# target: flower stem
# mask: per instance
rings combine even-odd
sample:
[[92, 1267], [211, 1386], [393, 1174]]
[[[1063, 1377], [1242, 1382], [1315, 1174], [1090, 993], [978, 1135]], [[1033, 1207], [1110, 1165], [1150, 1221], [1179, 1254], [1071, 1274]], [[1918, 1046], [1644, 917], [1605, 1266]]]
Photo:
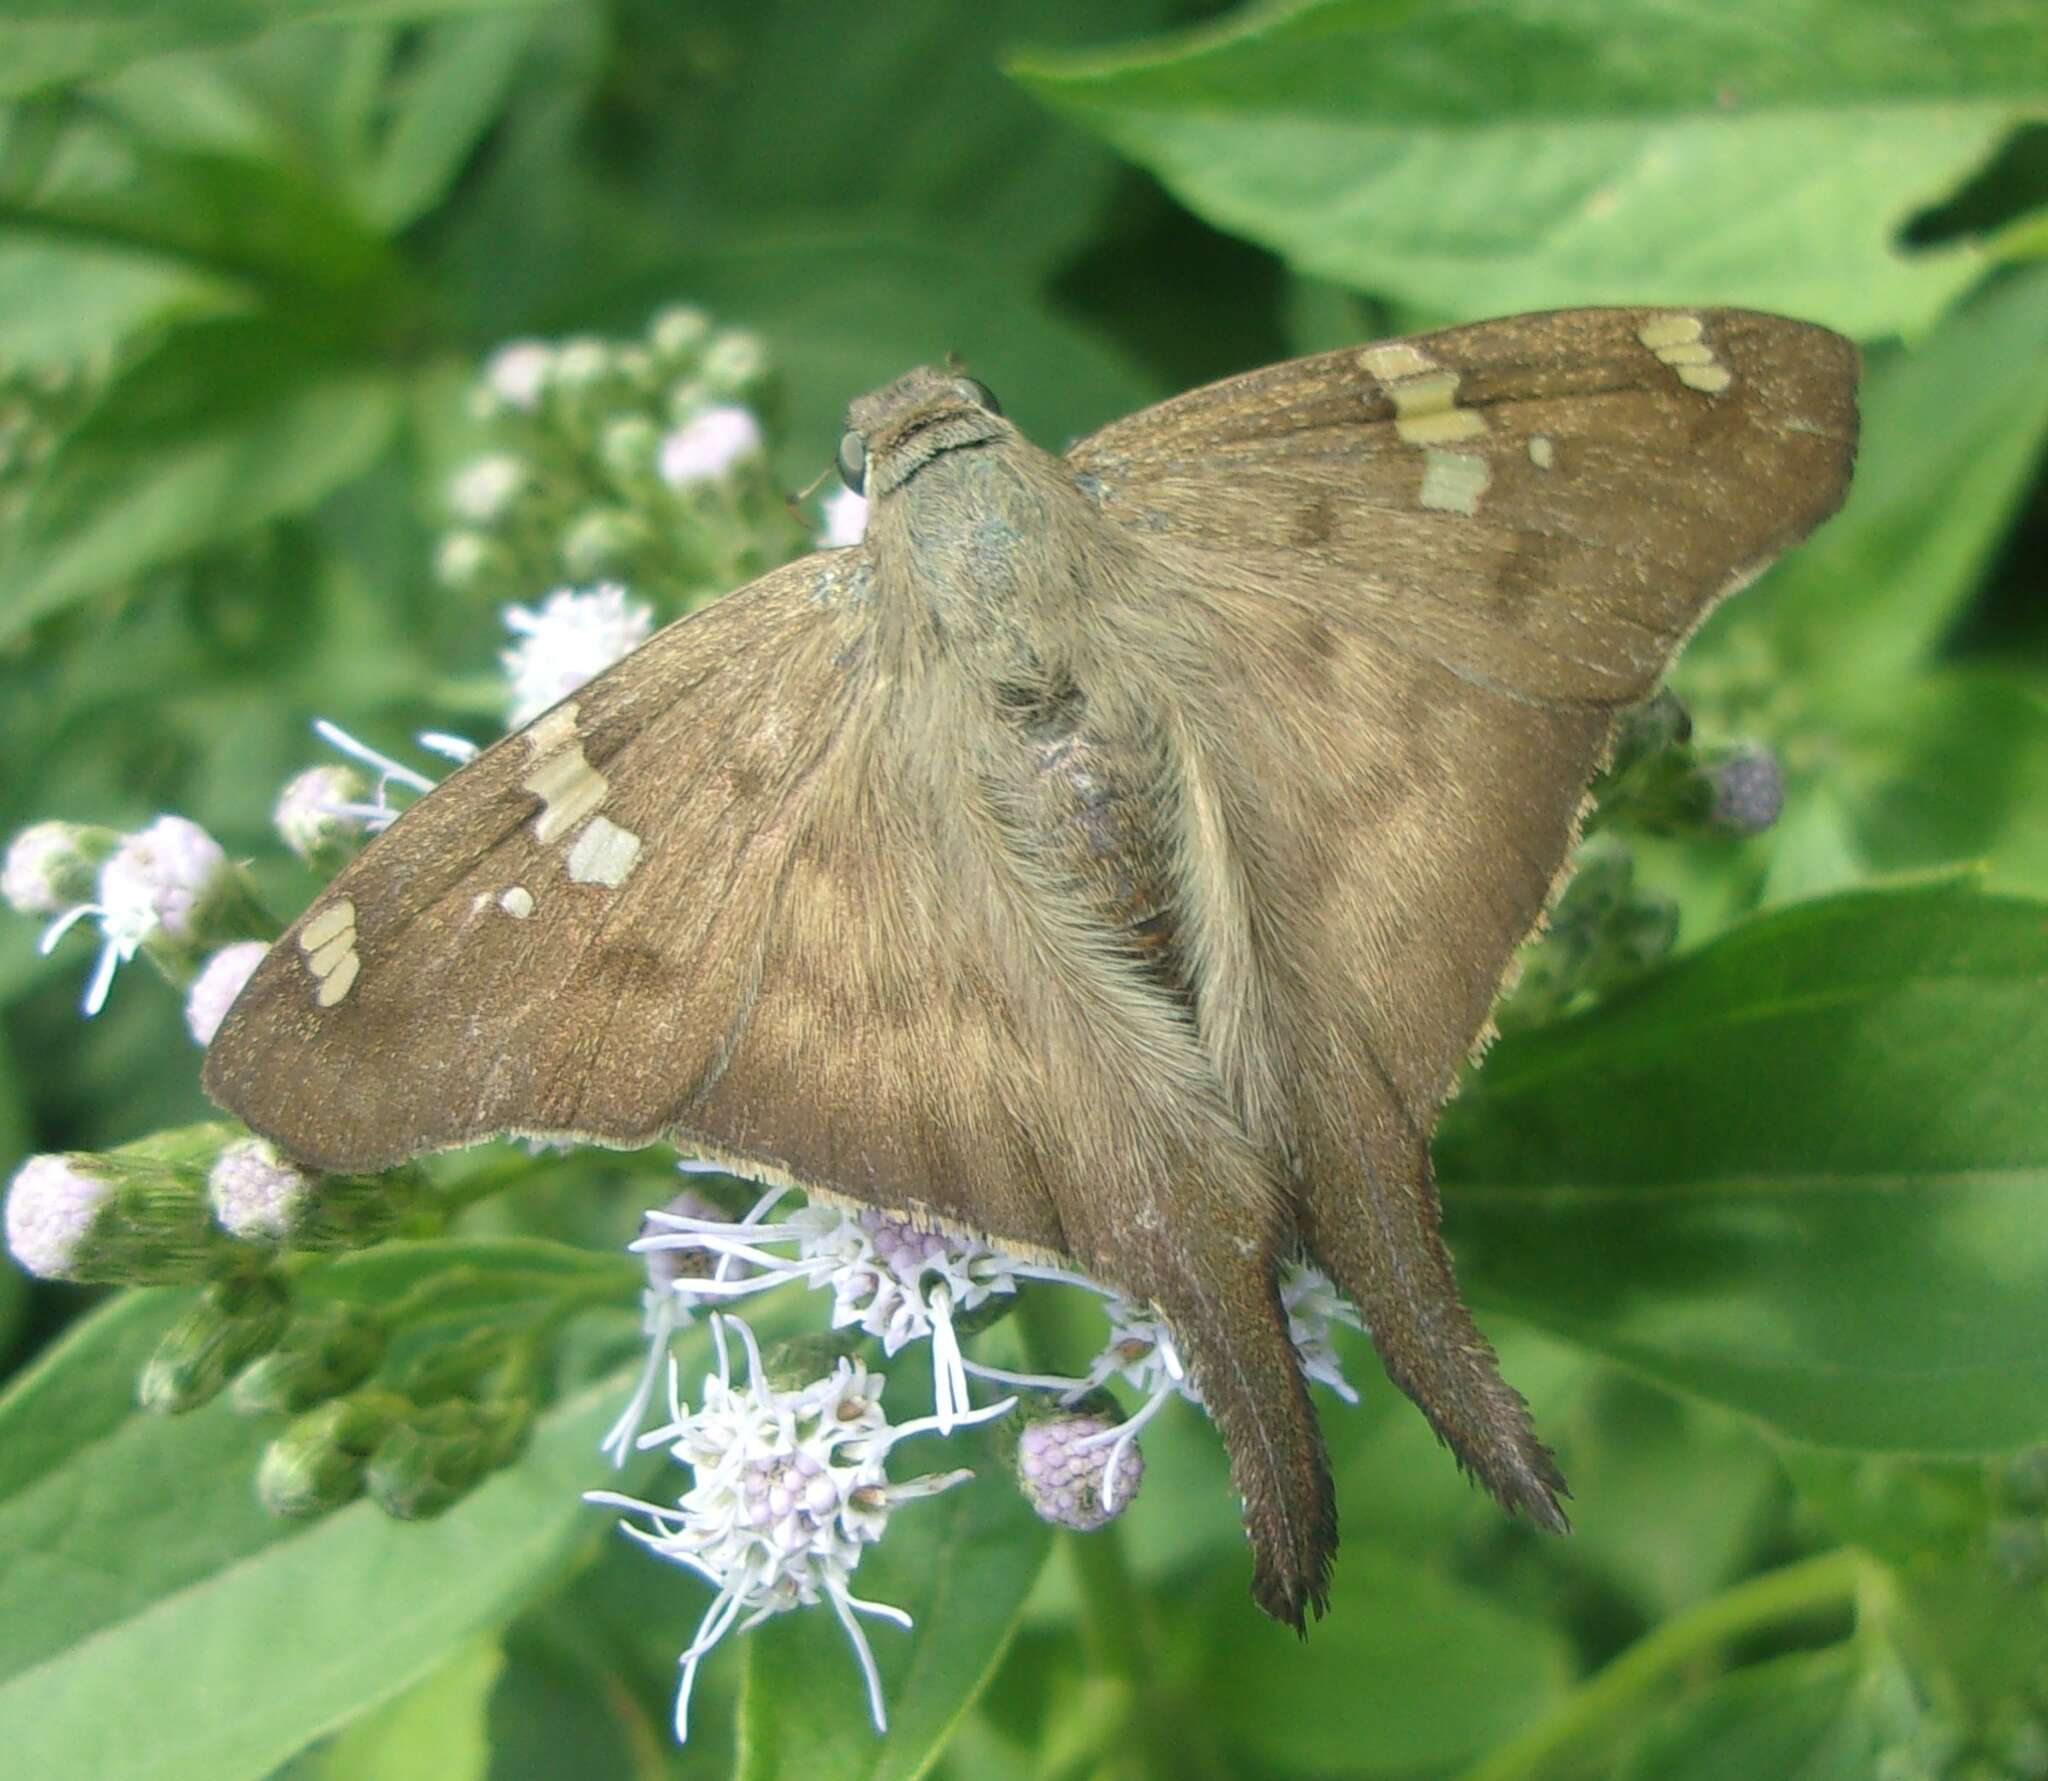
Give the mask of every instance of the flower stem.
[[1553, 1758], [1590, 1737], [1611, 1731], [1653, 1692], [1692, 1661], [1741, 1636], [1784, 1621], [1851, 1607], [1868, 1565], [1853, 1548], [1842, 1548], [1757, 1577], [1720, 1593], [1657, 1627], [1571, 1693], [1544, 1719], [1464, 1772], [1458, 1781], [1534, 1781]]

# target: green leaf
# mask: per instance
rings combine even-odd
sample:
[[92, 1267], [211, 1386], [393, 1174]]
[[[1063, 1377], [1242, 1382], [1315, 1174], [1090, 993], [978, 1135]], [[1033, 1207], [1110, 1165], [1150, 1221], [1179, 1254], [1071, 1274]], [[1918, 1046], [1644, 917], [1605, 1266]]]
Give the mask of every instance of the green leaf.
[[241, 535], [275, 518], [303, 510], [364, 469], [386, 445], [399, 412], [398, 390], [390, 374], [311, 345], [286, 323], [266, 317], [209, 322], [181, 332], [107, 387], [95, 412], [57, 449], [0, 568], [0, 643], [12, 640], [49, 613], [196, 547]]
[[1890, 352], [1874, 363], [1861, 398], [1865, 425], [1846, 508], [1750, 593], [1717, 611], [1678, 674], [1680, 686], [1708, 688], [1739, 662], [1767, 653], [1769, 678], [1799, 710], [1889, 712], [1902, 677], [1923, 667], [1954, 626], [2012, 520], [2048, 432], [2048, 378], [2014, 373], [2048, 362], [2048, 266], [2009, 277], [1954, 315], [1915, 349]]
[[350, 1725], [325, 1753], [318, 1770], [323, 1781], [486, 1781], [491, 1766], [487, 1719], [490, 1697], [505, 1667], [504, 1652], [495, 1639], [481, 1638], [468, 1644], [400, 1696]]
[[1195, 1694], [1231, 1745], [1282, 1775], [1406, 1776], [1438, 1772], [1485, 1749], [1528, 1723], [1561, 1696], [1572, 1671], [1568, 1646], [1557, 1630], [1384, 1546], [1355, 1538], [1344, 1541], [1338, 1580], [1349, 1607], [1318, 1624], [1305, 1642], [1260, 1616], [1245, 1598], [1243, 1576], [1222, 1578], [1168, 1623], [1195, 1632], [1207, 1658]]
[[1644, 1737], [1618, 1772], [1618, 1781], [1724, 1781], [1731, 1776], [1768, 1776], [1773, 1781], [1865, 1781], [1882, 1774], [1914, 1775], [1939, 1773], [1940, 1740], [1922, 1716], [1907, 1676], [1891, 1661], [1862, 1662], [1858, 1649], [1846, 1647], [1817, 1654], [1793, 1656], [1739, 1671], [1676, 1707]]
[[1728, 1405], [1798, 1438], [1844, 1447], [1955, 1454], [2006, 1450], [2048, 1437], [2048, 1106], [2037, 1090], [2048, 1071], [2048, 903], [1982, 895], [1951, 881], [1847, 894], [1757, 918], [1584, 1017], [1502, 1041], [1446, 1122], [1438, 1150], [1450, 1227], [1471, 1295], [1598, 1350], [1664, 1383]]
[[182, 0], [175, 6], [156, 0], [97, 0], [85, 7], [68, 0], [12, 0], [0, 21], [0, 96], [17, 96], [68, 83], [106, 77], [135, 61], [172, 52], [217, 48], [245, 41], [277, 26], [304, 21], [404, 23], [462, 13], [496, 11], [546, 4], [549, 0]]
[[241, 299], [232, 282], [134, 250], [16, 237], [0, 241], [0, 355], [23, 364], [65, 363], [110, 349], [153, 325], [238, 305]]
[[1748, 304], [1822, 319], [1860, 338], [1921, 328], [1976, 278], [1986, 259], [1966, 245], [1909, 253], [1898, 242], [1903, 225], [1983, 163], [2013, 126], [2048, 103], [2048, 40], [2026, 0], [1753, 0], [1675, 10], [1646, 0], [1533, 0], [1450, 8], [1396, 0], [1310, 0], [1249, 10], [1204, 33], [1119, 54], [1013, 63], [1013, 72], [1044, 100], [1151, 170], [1198, 215], [1280, 252], [1296, 269], [1390, 295], [1436, 317], [1471, 318], [1517, 310], [1620, 301]]
[[[136, 1781], [232, 1781], [263, 1776], [299, 1747], [412, 1684], [476, 1633], [497, 1626], [602, 1530], [603, 1521], [579, 1501], [579, 1490], [614, 1479], [594, 1448], [623, 1391], [617, 1379], [565, 1400], [544, 1413], [526, 1457], [431, 1525], [398, 1525], [364, 1502], [315, 1523], [281, 1523], [259, 1509], [251, 1483], [259, 1453], [279, 1424], [235, 1417], [223, 1403], [178, 1419], [148, 1416], [134, 1406], [134, 1378], [185, 1295], [166, 1291], [120, 1295], [78, 1326], [0, 1401], [0, 1722], [9, 1728], [9, 1764], [53, 1781], [118, 1774]], [[539, 1267], [544, 1245], [419, 1245], [413, 1266]]]
[[[903, 1506], [855, 1574], [856, 1594], [906, 1608], [916, 1623], [909, 1633], [882, 1621], [865, 1620], [880, 1668], [890, 1729], [877, 1737], [855, 1655], [831, 1609], [823, 1604], [777, 1617], [747, 1637], [746, 1676], [742, 1702], [737, 1781], [907, 1781], [928, 1769], [999, 1663], [1050, 1545], [1050, 1532], [1005, 1476], [984, 1439], [975, 1481], [936, 1498]], [[910, 1477], [910, 1449], [895, 1468]]]

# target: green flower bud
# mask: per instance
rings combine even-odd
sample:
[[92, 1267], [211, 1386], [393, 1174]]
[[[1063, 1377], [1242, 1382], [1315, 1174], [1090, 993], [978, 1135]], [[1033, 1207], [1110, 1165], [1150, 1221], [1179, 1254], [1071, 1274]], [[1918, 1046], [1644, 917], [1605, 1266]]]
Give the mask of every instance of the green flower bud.
[[849, 1326], [843, 1329], [788, 1337], [770, 1345], [762, 1352], [763, 1376], [773, 1390], [791, 1393], [832, 1374], [841, 1359], [853, 1356], [867, 1339], [859, 1327]]
[[522, 1401], [483, 1403], [459, 1398], [427, 1407], [391, 1429], [371, 1457], [366, 1472], [366, 1489], [387, 1514], [402, 1520], [428, 1519], [445, 1511], [522, 1450], [533, 1419], [531, 1408]]
[[651, 541], [646, 523], [628, 509], [600, 509], [584, 514], [569, 526], [561, 547], [562, 562], [572, 579], [581, 583], [617, 577]]
[[297, 774], [285, 787], [274, 810], [273, 822], [286, 845], [298, 858], [321, 871], [334, 872], [353, 855], [365, 835], [365, 819], [346, 808], [364, 806], [370, 798], [370, 782], [358, 769], [344, 765], [321, 765]]
[[233, 1375], [275, 1346], [290, 1321], [291, 1309], [288, 1289], [278, 1276], [265, 1272], [214, 1282], [164, 1335], [143, 1371], [138, 1388], [139, 1403], [153, 1412], [175, 1414], [198, 1407], [216, 1397]]
[[394, 1377], [394, 1385], [417, 1403], [426, 1404], [473, 1393], [481, 1379], [504, 1364], [508, 1351], [507, 1337], [501, 1329], [485, 1326], [427, 1346], [412, 1356]]
[[258, 1469], [257, 1492], [270, 1514], [305, 1520], [332, 1512], [362, 1493], [369, 1457], [412, 1407], [394, 1392], [367, 1391], [327, 1402], [297, 1418], [266, 1450]]
[[553, 380], [557, 388], [572, 392], [588, 391], [603, 384], [614, 375], [613, 354], [606, 341], [594, 336], [578, 336], [563, 342], [557, 351], [554, 362]]
[[701, 309], [678, 304], [656, 314], [648, 330], [648, 343], [657, 361], [672, 373], [693, 369], [711, 334], [711, 320]]
[[625, 415], [607, 423], [600, 437], [600, 453], [609, 472], [623, 484], [630, 485], [646, 482], [653, 477], [661, 440], [660, 433], [651, 420], [639, 415]]
[[763, 392], [769, 379], [771, 366], [766, 347], [759, 337], [749, 332], [735, 329], [722, 331], [713, 338], [704, 351], [701, 376], [721, 400], [753, 400]]
[[248, 1136], [223, 1147], [208, 1171], [208, 1192], [215, 1214], [222, 1226], [244, 1240], [306, 1250], [367, 1247], [389, 1236], [418, 1202], [424, 1180], [415, 1169], [398, 1168], [381, 1175], [318, 1176], [289, 1161], [267, 1140]]
[[511, 574], [514, 560], [504, 547], [479, 531], [455, 530], [444, 535], [437, 546], [435, 556], [435, 577], [442, 585], [459, 592], [472, 590]]
[[273, 1348], [236, 1379], [231, 1396], [235, 1408], [246, 1415], [274, 1412], [297, 1413], [341, 1396], [369, 1377], [383, 1360], [387, 1339], [381, 1319], [347, 1302], [334, 1302], [295, 1317]]

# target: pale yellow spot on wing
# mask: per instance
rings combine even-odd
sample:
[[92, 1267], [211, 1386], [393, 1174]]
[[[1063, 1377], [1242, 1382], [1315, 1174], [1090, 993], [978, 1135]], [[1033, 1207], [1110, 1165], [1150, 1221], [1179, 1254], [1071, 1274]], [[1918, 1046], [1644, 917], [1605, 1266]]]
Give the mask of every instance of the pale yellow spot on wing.
[[1555, 460], [1554, 442], [1546, 435], [1536, 434], [1528, 440], [1527, 449], [1530, 460], [1538, 469], [1547, 470], [1553, 467]]
[[1664, 348], [1681, 345], [1701, 340], [1704, 326], [1702, 318], [1696, 314], [1674, 313], [1645, 322], [1638, 328], [1638, 338], [1644, 346], [1655, 353]]
[[1656, 318], [1641, 325], [1637, 331], [1639, 340], [1689, 388], [1715, 395], [1731, 386], [1734, 375], [1704, 339], [1704, 320], [1696, 314], [1675, 314]]
[[1396, 407], [1396, 433], [1404, 442], [1419, 447], [1443, 444], [1487, 432], [1485, 418], [1475, 410], [1455, 406], [1460, 377], [1457, 372], [1437, 371], [1388, 385], [1388, 392]]
[[1390, 383], [1439, 369], [1437, 363], [1412, 345], [1395, 342], [1371, 346], [1362, 351], [1360, 358], [1364, 368], [1383, 383]]
[[524, 738], [535, 757], [547, 755], [577, 741], [578, 706], [572, 702], [554, 709], [539, 719], [524, 732]]
[[501, 892], [498, 899], [500, 907], [515, 919], [525, 919], [532, 914], [536, 905], [532, 895], [524, 886], [514, 885]]
[[345, 998], [354, 984], [360, 969], [360, 958], [351, 949], [342, 956], [334, 969], [321, 978], [316, 995], [316, 1002], [323, 1007], [331, 1007]]
[[550, 844], [576, 827], [602, 804], [609, 788], [606, 778], [589, 764], [578, 744], [573, 741], [539, 761], [522, 782], [523, 788], [542, 798], [543, 807], [533, 824], [534, 835], [542, 844]]
[[1425, 468], [1419, 499], [1424, 508], [1472, 516], [1478, 514], [1481, 498], [1490, 482], [1490, 468], [1485, 458], [1476, 455], [1430, 450], [1425, 455]]
[[636, 864], [642, 845], [638, 835], [598, 815], [593, 819], [571, 848], [567, 864], [570, 878], [575, 882], [599, 884], [615, 888], [624, 883]]
[[308, 920], [301, 929], [297, 943], [308, 952], [316, 951], [343, 932], [353, 932], [356, 918], [353, 903], [347, 899], [341, 899]]
[[316, 1003], [324, 1008], [335, 1005], [347, 995], [361, 969], [356, 947], [355, 908], [349, 899], [340, 899], [308, 920], [301, 929], [297, 940], [306, 966], [316, 983]]

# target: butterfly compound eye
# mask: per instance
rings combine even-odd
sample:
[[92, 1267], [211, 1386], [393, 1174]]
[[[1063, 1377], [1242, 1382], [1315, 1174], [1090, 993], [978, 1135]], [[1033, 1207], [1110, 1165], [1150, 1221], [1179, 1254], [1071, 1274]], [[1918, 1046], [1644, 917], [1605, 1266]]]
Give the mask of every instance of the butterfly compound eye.
[[855, 494], [863, 494], [866, 468], [866, 450], [863, 438], [856, 432], [848, 431], [842, 437], [837, 456], [837, 469], [846, 487]]
[[959, 384], [977, 404], [990, 413], [999, 416], [1003, 413], [1001, 405], [994, 393], [986, 384], [970, 377], [963, 377], [958, 380]]

